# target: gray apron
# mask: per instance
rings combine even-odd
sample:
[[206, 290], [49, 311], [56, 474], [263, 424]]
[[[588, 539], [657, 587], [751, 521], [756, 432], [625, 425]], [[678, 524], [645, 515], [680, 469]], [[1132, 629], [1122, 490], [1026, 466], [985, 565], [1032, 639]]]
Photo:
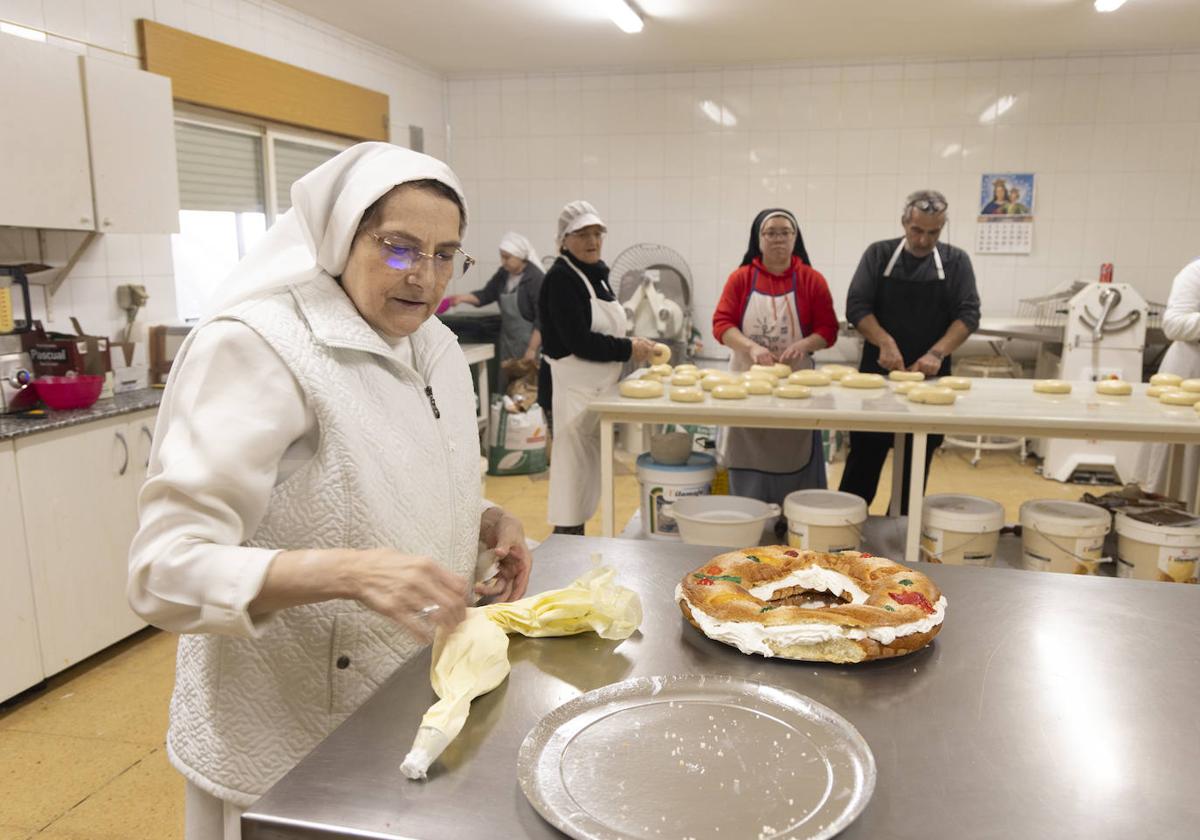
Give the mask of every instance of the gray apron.
[[[498, 302], [501, 313], [501, 325], [498, 343], [498, 355], [501, 363], [509, 359], [522, 357], [527, 349], [533, 330], [533, 323], [525, 319], [520, 311], [518, 303], [519, 282], [512, 292], [502, 292], [498, 297]], [[506, 393], [507, 379], [501, 367], [499, 374], [498, 390], [502, 394]]]
[[[775, 474], [795, 474], [810, 464], [813, 448], [819, 434], [809, 430], [727, 427], [722, 430], [722, 462], [728, 469], [746, 469]], [[789, 345], [803, 337], [796, 305], [797, 276], [793, 271], [790, 289], [776, 297], [756, 290], [758, 271], [756, 267], [752, 272], [750, 297], [743, 312], [740, 329], [749, 338], [765, 347], [778, 357]], [[749, 354], [736, 349], [731, 355], [730, 370], [736, 372], [748, 371], [753, 363]], [[810, 355], [803, 360], [792, 364], [793, 369], [806, 369], [814, 366]]]

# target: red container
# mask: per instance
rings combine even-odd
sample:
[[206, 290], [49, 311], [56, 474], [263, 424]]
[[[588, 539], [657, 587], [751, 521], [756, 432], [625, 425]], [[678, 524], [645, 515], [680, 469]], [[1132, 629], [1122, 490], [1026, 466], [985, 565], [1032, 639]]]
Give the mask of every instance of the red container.
[[52, 409], [59, 410], [79, 409], [88, 407], [96, 402], [103, 387], [104, 377], [97, 375], [80, 375], [78, 376], [49, 376], [33, 380], [32, 384], [39, 399]]

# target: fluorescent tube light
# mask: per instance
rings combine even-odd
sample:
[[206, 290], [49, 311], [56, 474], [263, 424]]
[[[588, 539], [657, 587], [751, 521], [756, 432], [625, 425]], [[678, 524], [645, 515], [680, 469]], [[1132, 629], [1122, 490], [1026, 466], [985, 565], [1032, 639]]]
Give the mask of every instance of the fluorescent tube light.
[[1015, 103], [1016, 97], [1010, 95], [1006, 95], [999, 98], [981, 113], [979, 120], [980, 123], [985, 124], [992, 123], [999, 117], [1008, 111]]
[[729, 109], [719, 105], [715, 102], [711, 100], [705, 100], [699, 104], [700, 111], [710, 120], [719, 125], [726, 127], [731, 127], [736, 126], [738, 121], [736, 117]]
[[0, 24], [0, 32], [35, 41], [46, 42], [46, 34], [40, 31], [22, 26], [4, 22]]
[[1099, 12], [1103, 13], [1112, 12], [1120, 8], [1127, 0], [1094, 0], [1094, 8]]
[[607, 7], [610, 18], [622, 31], [632, 34], [642, 31], [644, 24], [642, 17], [629, 4], [626, 0], [607, 0]]

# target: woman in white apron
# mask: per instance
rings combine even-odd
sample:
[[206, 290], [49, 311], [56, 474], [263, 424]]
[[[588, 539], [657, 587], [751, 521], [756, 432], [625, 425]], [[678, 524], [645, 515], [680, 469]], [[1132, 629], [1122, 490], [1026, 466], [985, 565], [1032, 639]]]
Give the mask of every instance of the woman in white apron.
[[[1200, 378], [1200, 259], [1196, 259], [1180, 271], [1173, 281], [1166, 309], [1163, 316], [1163, 330], [1166, 337], [1172, 341], [1159, 368], [1159, 372], [1177, 374], [1185, 379]], [[1143, 489], [1149, 492], [1167, 493], [1167, 475], [1171, 444], [1144, 444], [1140, 452], [1137, 471]], [[1186, 446], [1183, 466], [1181, 492], [1185, 500], [1191, 503], [1197, 488], [1197, 475], [1200, 470], [1200, 447]]]
[[[834, 343], [837, 333], [837, 320], [826, 280], [811, 267], [795, 215], [779, 208], [761, 211], [753, 222], [748, 249], [739, 268], [728, 278], [713, 319], [714, 336], [732, 350], [731, 371], [746, 371], [754, 364], [787, 363], [794, 369], [812, 368], [811, 354]], [[730, 473], [731, 493], [780, 504], [788, 493], [798, 489], [827, 487], [819, 432], [807, 429], [768, 430], [731, 427], [722, 430], [720, 454]]]
[[631, 359], [637, 363], [650, 359], [654, 343], [644, 338], [626, 338], [627, 324], [625, 313], [608, 282], [608, 267], [599, 259], [606, 227], [594, 208], [584, 200], [567, 203], [559, 217], [557, 241], [561, 253], [544, 278], [538, 314], [543, 336], [543, 352], [552, 372], [553, 444], [550, 473], [548, 520], [557, 533], [583, 534], [584, 524], [595, 512], [599, 499], [599, 417], [587, 411], [588, 403], [617, 382], [624, 362]]

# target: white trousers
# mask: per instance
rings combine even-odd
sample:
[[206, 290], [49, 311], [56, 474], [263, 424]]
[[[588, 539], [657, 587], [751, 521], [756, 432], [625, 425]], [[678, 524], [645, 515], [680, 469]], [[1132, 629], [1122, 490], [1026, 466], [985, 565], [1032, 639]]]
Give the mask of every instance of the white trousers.
[[244, 809], [209, 794], [190, 781], [185, 781], [185, 840], [241, 840], [240, 819]]

